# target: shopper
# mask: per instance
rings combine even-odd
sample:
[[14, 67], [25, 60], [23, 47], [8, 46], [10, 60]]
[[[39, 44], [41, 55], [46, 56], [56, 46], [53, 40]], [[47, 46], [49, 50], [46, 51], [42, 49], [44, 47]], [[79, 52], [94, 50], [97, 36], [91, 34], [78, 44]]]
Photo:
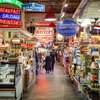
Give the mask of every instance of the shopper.
[[53, 49], [50, 53], [52, 66], [51, 70], [54, 71], [54, 67], [56, 56], [55, 52], [54, 51]]
[[51, 58], [50, 53], [47, 53], [47, 55], [45, 61], [45, 67], [46, 73], [52, 72], [51, 71]]
[[39, 59], [38, 54], [35, 50], [35, 56], [36, 68], [36, 75], [38, 75], [39, 65]]

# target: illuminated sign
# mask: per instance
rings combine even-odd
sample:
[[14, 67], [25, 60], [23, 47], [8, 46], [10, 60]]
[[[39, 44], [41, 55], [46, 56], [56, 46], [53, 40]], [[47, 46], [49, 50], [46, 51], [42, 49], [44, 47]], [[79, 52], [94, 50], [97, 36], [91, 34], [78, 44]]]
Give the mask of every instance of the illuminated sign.
[[48, 43], [53, 41], [54, 37], [54, 30], [51, 28], [49, 28], [45, 27], [47, 28], [43, 27], [41, 28], [36, 28], [35, 33], [34, 37], [35, 35], [35, 37], [39, 42], [47, 44]]
[[0, 4], [7, 3], [15, 5], [19, 7], [20, 8], [22, 8], [23, 3], [18, 0], [0, 0]]
[[6, 19], [10, 20], [8, 19], [13, 20], [20, 20], [21, 19], [21, 15], [12, 14], [0, 13], [0, 19]]
[[13, 25], [21, 25], [21, 21], [8, 20], [6, 20], [0, 19], [0, 23], [2, 24]]
[[0, 13], [4, 13], [17, 14], [21, 14], [21, 10], [19, 9], [6, 8], [1, 7], [0, 9]]
[[26, 4], [22, 6], [22, 9], [25, 11], [32, 11], [41, 12], [45, 12], [45, 5], [41, 5], [36, 3], [28, 3], [30, 4]]
[[5, 8], [0, 8], [0, 23], [3, 24], [10, 25], [21, 26], [21, 11], [19, 9]]

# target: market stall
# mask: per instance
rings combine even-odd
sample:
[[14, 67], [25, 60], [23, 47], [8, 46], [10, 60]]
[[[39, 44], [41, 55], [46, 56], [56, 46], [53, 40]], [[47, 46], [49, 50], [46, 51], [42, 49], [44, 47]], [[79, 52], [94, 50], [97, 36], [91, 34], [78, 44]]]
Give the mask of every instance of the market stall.
[[[9, 1], [6, 1], [1, 4], [1, 1], [0, 4], [0, 68], [0, 89], [0, 98], [4, 99], [6, 98], [12, 100], [10, 99], [15, 99], [15, 98], [19, 100], [23, 95], [23, 91], [26, 90], [28, 90], [30, 86], [34, 82], [35, 78], [35, 59], [33, 56], [33, 51], [35, 44], [32, 38], [32, 34], [27, 31], [24, 29], [25, 25], [24, 18], [24, 14], [22, 10], [20, 9], [23, 3], [19, 2], [21, 5], [14, 4], [14, 5], [13, 6], [11, 0], [7, 0]], [[7, 67], [7, 71], [5, 73], [5, 70]], [[21, 71], [17, 73], [17, 70], [19, 70]], [[15, 5], [19, 6], [18, 7], [14, 6]], [[18, 74], [18, 77], [15, 76]], [[17, 3], [18, 1], [16, 0]], [[5, 74], [3, 75], [4, 72]], [[10, 8], [7, 8], [8, 7]]]

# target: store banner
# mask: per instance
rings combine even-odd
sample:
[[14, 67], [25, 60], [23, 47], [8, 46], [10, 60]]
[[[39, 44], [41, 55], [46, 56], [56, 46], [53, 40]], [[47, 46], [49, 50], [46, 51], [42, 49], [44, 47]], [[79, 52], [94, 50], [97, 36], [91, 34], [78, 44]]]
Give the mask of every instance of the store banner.
[[70, 37], [76, 35], [74, 34], [78, 33], [79, 29], [79, 26], [76, 21], [72, 20], [68, 19], [70, 20], [64, 20], [59, 22], [56, 26], [56, 28], [57, 32], [64, 36]]
[[54, 32], [53, 28], [43, 27], [36, 27], [35, 34], [34, 32], [34, 37], [42, 44], [46, 44], [53, 41], [54, 39]]
[[45, 12], [45, 5], [41, 5], [36, 3], [28, 3], [30, 4], [26, 4], [22, 6], [22, 8], [24, 11], [28, 11], [41, 12]]

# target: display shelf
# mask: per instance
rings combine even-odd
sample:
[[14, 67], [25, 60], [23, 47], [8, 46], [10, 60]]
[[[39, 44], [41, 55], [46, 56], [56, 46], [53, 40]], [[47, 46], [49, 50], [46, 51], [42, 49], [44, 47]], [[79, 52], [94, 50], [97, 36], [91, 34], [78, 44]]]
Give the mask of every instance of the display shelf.
[[81, 84], [74, 76], [73, 81], [73, 85], [75, 89], [77, 92], [81, 92]]
[[87, 85], [91, 90], [96, 91], [100, 91], [100, 88], [93, 88], [89, 85]]
[[95, 68], [89, 67], [87, 68], [93, 69], [97, 69], [98, 70], [100, 68]]

